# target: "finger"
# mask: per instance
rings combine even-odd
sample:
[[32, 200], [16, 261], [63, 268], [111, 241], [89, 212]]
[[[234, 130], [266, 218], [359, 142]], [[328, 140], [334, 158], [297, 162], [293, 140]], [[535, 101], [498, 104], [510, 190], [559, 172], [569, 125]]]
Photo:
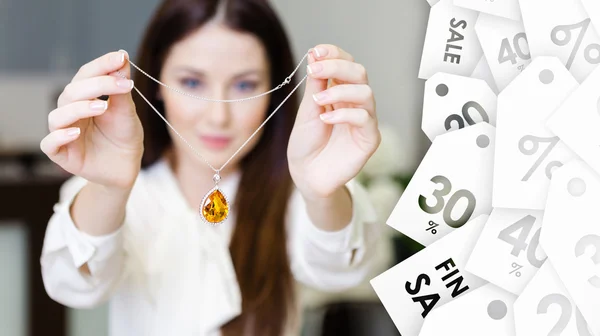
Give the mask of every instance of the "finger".
[[368, 111], [370, 114], [375, 115], [375, 102], [373, 92], [370, 86], [363, 84], [342, 84], [331, 87], [326, 90], [315, 94], [314, 99], [317, 104], [322, 106], [327, 104], [344, 103], [348, 103], [353, 104]]
[[[309, 75], [306, 79], [305, 89], [303, 97], [300, 106], [299, 113], [297, 114], [296, 121], [301, 123], [310, 121], [316, 119], [320, 113], [324, 111], [324, 107], [317, 104], [313, 98], [313, 94], [315, 94], [324, 90], [327, 88], [328, 80], [324, 79], [314, 78]], [[308, 63], [311, 64], [315, 62], [314, 56], [310, 53], [308, 55]]]
[[[109, 97], [109, 104], [114, 107], [117, 107], [131, 105], [133, 104], [133, 99], [130, 91], [129, 93], [123, 94], [119, 94]], [[131, 66], [129, 60], [129, 54], [123, 50], [119, 50], [125, 53], [125, 59], [127, 60], [122, 68], [110, 74], [112, 76], [122, 79], [126, 78], [131, 79]], [[122, 109], [127, 110], [131, 111], [131, 109]], [[122, 110], [121, 108], [117, 110]]]
[[58, 100], [58, 107], [60, 107], [81, 100], [91, 100], [103, 95], [111, 95], [122, 94], [130, 92], [133, 86], [133, 81], [129, 79], [118, 78], [113, 76], [105, 75], [84, 79], [80, 81], [69, 83], [65, 88]]
[[123, 50], [115, 52], [112, 52], [99, 57], [83, 65], [73, 78], [71, 82], [75, 82], [90, 78], [109, 74], [120, 69], [129, 79], [129, 63], [125, 61], [125, 57], [128, 54]]
[[52, 132], [42, 139], [40, 145], [40, 149], [53, 161], [57, 163], [61, 163], [65, 157], [65, 151], [63, 146], [77, 139], [80, 135], [80, 128], [76, 127], [71, 127], [73, 128], [61, 129]]
[[[342, 83], [338, 83], [335, 79], [329, 79], [328, 82], [327, 89], [336, 85], [338, 85]], [[330, 104], [326, 104], [325, 106], [324, 104], [325, 112], [333, 111], [335, 108]]]
[[348, 123], [354, 126], [359, 127], [365, 127], [369, 123], [375, 122], [375, 120], [368, 111], [364, 109], [354, 108], [341, 108], [336, 110], [320, 114], [320, 117], [324, 122], [333, 124], [344, 123]]
[[126, 60], [121, 68], [114, 71], [110, 73], [111, 76], [115, 76], [121, 78], [127, 78], [131, 79], [131, 65], [129, 61], [129, 55], [126, 51], [121, 49], [119, 52], [124, 53], [125, 60]]
[[79, 120], [103, 114], [106, 110], [108, 106], [108, 101], [97, 100], [89, 101], [85, 101], [78, 101], [56, 109], [50, 112], [48, 116], [48, 124], [50, 132], [60, 129], [65, 128]]
[[349, 61], [354, 63], [354, 57], [346, 51], [337, 46], [329, 44], [320, 44], [311, 49], [311, 52], [314, 56], [317, 61], [328, 59], [340, 59]]
[[365, 67], [361, 64], [345, 60], [337, 59], [330, 59], [326, 60], [318, 61], [314, 63], [307, 65], [307, 73], [314, 78], [326, 79], [330, 78], [347, 83], [364, 84], [368, 84], [368, 76]]
[[341, 108], [334, 111], [324, 113], [320, 115], [321, 119], [324, 123], [331, 124], [347, 124], [356, 127], [359, 131], [360, 136], [358, 138], [363, 145], [362, 148], [367, 152], [373, 152], [375, 148], [377, 148], [380, 142], [381, 137], [379, 132], [377, 119], [364, 109], [348, 108]]

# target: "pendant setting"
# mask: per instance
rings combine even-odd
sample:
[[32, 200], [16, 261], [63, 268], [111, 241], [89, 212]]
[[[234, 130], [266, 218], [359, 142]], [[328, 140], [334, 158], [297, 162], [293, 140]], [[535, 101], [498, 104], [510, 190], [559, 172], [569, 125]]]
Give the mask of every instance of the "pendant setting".
[[204, 197], [200, 205], [199, 213], [204, 222], [210, 225], [215, 226], [225, 221], [228, 216], [229, 210], [229, 201], [226, 195], [221, 190], [218, 185], [220, 178], [218, 173], [213, 176], [213, 180], [215, 183], [215, 187], [210, 190]]

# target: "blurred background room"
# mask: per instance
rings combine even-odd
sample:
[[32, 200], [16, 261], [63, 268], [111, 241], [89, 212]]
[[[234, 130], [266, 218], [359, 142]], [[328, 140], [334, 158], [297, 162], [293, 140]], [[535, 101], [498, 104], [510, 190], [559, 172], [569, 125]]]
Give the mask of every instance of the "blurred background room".
[[[133, 61], [142, 31], [159, 0], [0, 0], [0, 336], [108, 336], [107, 305], [89, 310], [68, 309], [52, 301], [45, 292], [41, 277], [39, 260], [46, 226], [58, 197], [58, 188], [70, 176], [49, 160], [40, 150], [40, 141], [48, 133], [47, 114], [56, 107], [58, 96], [80, 66], [108, 52], [125, 48]], [[303, 335], [399, 335], [368, 281], [421, 248], [384, 224], [429, 145], [420, 127], [424, 81], [417, 78], [430, 5], [424, 0], [389, 1], [379, 0], [272, 0], [292, 40], [296, 63], [310, 47], [322, 43], [335, 44], [348, 51], [368, 69], [370, 83], [375, 93], [383, 143], [359, 177], [370, 193], [377, 208], [385, 235], [378, 247], [378, 264], [370, 277], [360, 286], [344, 293], [328, 294], [306, 289], [301, 298], [306, 307]]]

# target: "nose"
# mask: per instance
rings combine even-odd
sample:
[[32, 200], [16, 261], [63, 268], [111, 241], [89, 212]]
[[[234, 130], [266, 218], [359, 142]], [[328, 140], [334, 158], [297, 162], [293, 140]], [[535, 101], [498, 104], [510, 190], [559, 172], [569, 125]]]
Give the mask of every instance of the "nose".
[[[208, 113], [208, 120], [212, 127], [224, 127], [228, 125], [230, 121], [231, 117], [230, 108], [230, 103], [212, 101], [209, 108]], [[215, 95], [215, 99], [224, 100], [228, 98], [222, 93]]]

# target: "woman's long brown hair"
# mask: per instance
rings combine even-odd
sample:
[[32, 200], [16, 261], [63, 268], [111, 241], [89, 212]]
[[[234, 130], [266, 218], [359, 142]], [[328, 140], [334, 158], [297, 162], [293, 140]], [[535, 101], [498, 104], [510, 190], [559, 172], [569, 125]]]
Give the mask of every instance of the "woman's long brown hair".
[[[287, 203], [292, 187], [287, 161], [287, 146], [298, 108], [298, 97], [294, 94], [268, 122], [258, 143], [241, 161], [242, 175], [234, 204], [237, 220], [230, 245], [230, 251], [242, 294], [242, 314], [222, 327], [223, 334], [228, 336], [247, 334], [265, 336], [278, 336], [283, 334], [287, 324], [294, 315], [294, 291], [286, 244], [285, 216]], [[286, 33], [276, 14], [266, 0], [228, 0], [225, 4], [218, 0], [164, 0], [159, 7], [146, 30], [136, 58], [138, 66], [157, 79], [170, 47], [214, 17], [220, 6], [224, 6], [223, 24], [234, 30], [253, 34], [263, 43], [271, 69], [271, 83], [280, 83], [296, 68]], [[166, 125], [138, 95], [134, 94], [134, 101], [145, 132], [145, 150], [142, 162], [142, 169], [156, 162], [172, 144]], [[138, 88], [164, 116], [164, 104], [157, 98], [158, 84], [136, 71], [133, 78]], [[298, 83], [294, 77], [291, 83], [271, 94], [267, 113], [273, 111]]]

